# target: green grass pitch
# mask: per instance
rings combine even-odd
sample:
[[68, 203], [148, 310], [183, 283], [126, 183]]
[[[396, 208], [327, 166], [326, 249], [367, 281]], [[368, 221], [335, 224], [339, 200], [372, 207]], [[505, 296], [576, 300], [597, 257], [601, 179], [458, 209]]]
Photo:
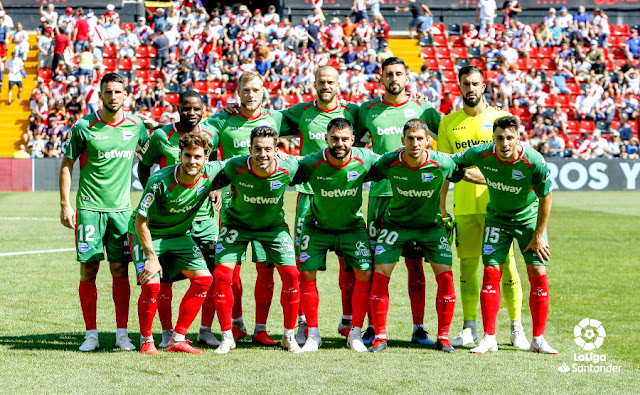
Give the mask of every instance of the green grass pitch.
[[[463, 348], [449, 356], [428, 347], [410, 345], [411, 327], [410, 305], [406, 291], [406, 269], [400, 263], [392, 276], [389, 324], [390, 349], [380, 354], [350, 352], [336, 330], [341, 312], [335, 256], [330, 255], [328, 272], [319, 273], [321, 349], [316, 353], [295, 355], [243, 341], [230, 354], [220, 357], [207, 348], [204, 355], [174, 355], [162, 352], [159, 356], [148, 356], [135, 352], [118, 352], [113, 349], [115, 326], [108, 267], [103, 267], [98, 278], [98, 321], [101, 349], [93, 354], [76, 351], [85, 334], [77, 294], [79, 270], [72, 251], [0, 257], [0, 388], [6, 393], [137, 393], [141, 392], [182, 393], [347, 393], [439, 393], [443, 392], [552, 393], [637, 393], [640, 386], [640, 333], [638, 326], [640, 303], [638, 296], [640, 250], [638, 242], [640, 215], [640, 192], [556, 192], [549, 229], [552, 259], [549, 269], [551, 303], [546, 338], [561, 354], [551, 357], [517, 350], [509, 345], [508, 318], [503, 304], [498, 320], [499, 352], [475, 356]], [[58, 223], [58, 193], [0, 193], [0, 253], [73, 248], [73, 233]], [[573, 361], [586, 353], [573, 342], [573, 327], [585, 317], [600, 320], [607, 333], [603, 344], [595, 353], [606, 355], [606, 360], [598, 363]], [[243, 267], [245, 323], [253, 330], [253, 285], [256, 271], [249, 263]], [[436, 332], [435, 281], [427, 266], [427, 295], [426, 328], [433, 336]], [[278, 279], [268, 329], [274, 338], [280, 339], [282, 315], [278, 300], [280, 284]], [[558, 372], [563, 363], [572, 366], [619, 365], [620, 372]], [[525, 267], [517, 256], [524, 290], [523, 321], [529, 339], [531, 326]], [[132, 286], [130, 333], [135, 345], [139, 344], [136, 303], [140, 288]], [[288, 224], [293, 224], [294, 192], [287, 192], [285, 203]], [[187, 285], [183, 280], [175, 286], [174, 318]], [[452, 336], [462, 327], [461, 305], [458, 301], [452, 327]], [[188, 337], [195, 340], [200, 317], [196, 318]], [[458, 262], [453, 267], [457, 285]], [[155, 332], [160, 333], [159, 323], [156, 319]], [[134, 203], [141, 196], [133, 193]], [[220, 332], [216, 321], [213, 332]]]

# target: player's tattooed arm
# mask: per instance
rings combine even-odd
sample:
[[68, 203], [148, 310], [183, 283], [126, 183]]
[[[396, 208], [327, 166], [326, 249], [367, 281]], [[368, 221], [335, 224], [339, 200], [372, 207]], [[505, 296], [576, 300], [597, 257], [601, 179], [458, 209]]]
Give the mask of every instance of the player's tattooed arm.
[[141, 215], [137, 213], [135, 223], [135, 229], [146, 259], [143, 270], [138, 274], [138, 279], [141, 284], [146, 284], [159, 273], [162, 277], [162, 269], [158, 257], [153, 248], [152, 239], [149, 228], [149, 220]]
[[552, 202], [552, 195], [550, 192], [547, 196], [539, 197], [539, 203], [536, 227], [533, 234], [532, 239], [525, 249], [525, 251], [530, 249], [534, 251], [541, 261], [545, 262], [550, 260], [550, 250], [548, 242], [544, 237], [544, 233], [546, 229], [551, 210]]
[[66, 228], [75, 229], [76, 220], [75, 217], [75, 212], [70, 201], [70, 193], [72, 176], [73, 166], [76, 161], [65, 156], [63, 156], [59, 177], [60, 204], [61, 208], [60, 215], [60, 221]]

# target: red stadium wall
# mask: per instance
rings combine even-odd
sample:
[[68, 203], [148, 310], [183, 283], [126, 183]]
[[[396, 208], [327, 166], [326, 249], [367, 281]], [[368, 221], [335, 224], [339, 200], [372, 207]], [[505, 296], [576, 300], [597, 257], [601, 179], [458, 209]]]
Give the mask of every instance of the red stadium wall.
[[33, 191], [33, 159], [22, 159], [0, 158], [0, 191]]

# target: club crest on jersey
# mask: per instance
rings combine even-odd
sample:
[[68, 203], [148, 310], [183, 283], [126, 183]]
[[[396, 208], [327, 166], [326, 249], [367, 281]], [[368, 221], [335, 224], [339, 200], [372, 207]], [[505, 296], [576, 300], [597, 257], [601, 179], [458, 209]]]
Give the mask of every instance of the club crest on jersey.
[[432, 181], [435, 177], [432, 173], [422, 173], [422, 181], [424, 182], [428, 182]]
[[406, 109], [405, 108], [404, 113], [405, 118], [412, 118], [416, 116], [417, 114], [415, 110], [411, 109]]
[[79, 242], [78, 245], [78, 252], [80, 253], [84, 253], [88, 252], [90, 248], [88, 244], [84, 242]]
[[124, 141], [128, 141], [132, 139], [134, 136], [134, 134], [130, 131], [125, 129], [122, 133], [123, 139]]
[[485, 245], [483, 248], [483, 254], [486, 255], [491, 255], [495, 250], [493, 246], [489, 245]]
[[141, 203], [141, 206], [144, 208], [149, 208], [153, 202], [154, 201], [154, 197], [153, 194], [149, 193], [147, 193], [144, 197]]
[[520, 180], [524, 178], [524, 176], [522, 172], [518, 170], [513, 170], [512, 173], [512, 179], [519, 180]]
[[204, 185], [203, 187], [198, 188], [197, 192], [197, 196], [201, 195], [205, 190], [205, 189]]
[[347, 177], [348, 181], [352, 181], [356, 180], [359, 176], [359, 173], [356, 171], [350, 171], [347, 173]]
[[216, 253], [221, 253], [224, 249], [225, 251], [225, 247], [221, 244], [217, 244], [216, 247]]
[[304, 252], [300, 254], [300, 262], [304, 262], [311, 257], [305, 252]]
[[280, 188], [283, 184], [282, 182], [278, 181], [271, 181], [270, 188], [271, 186], [271, 190], [276, 190]]
[[481, 128], [483, 130], [492, 130], [493, 128], [493, 123], [489, 122], [483, 122]]
[[386, 251], [384, 247], [380, 245], [381, 246], [376, 246], [375, 253], [375, 255], [379, 255], [385, 252]]

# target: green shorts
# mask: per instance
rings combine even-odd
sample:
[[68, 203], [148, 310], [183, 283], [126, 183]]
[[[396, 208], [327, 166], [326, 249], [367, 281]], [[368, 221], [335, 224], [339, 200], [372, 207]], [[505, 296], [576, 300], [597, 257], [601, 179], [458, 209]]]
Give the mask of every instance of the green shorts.
[[[488, 219], [485, 222], [484, 241], [482, 250], [483, 254], [482, 256], [484, 265], [496, 265], [505, 263], [514, 238], [516, 239], [524, 260], [527, 265], [545, 265], [549, 262], [543, 262], [533, 250], [523, 251], [531, 241], [536, 226], [536, 222], [514, 226], [507, 226], [493, 222]], [[543, 236], [547, 241], [547, 233], [545, 228]]]
[[[252, 258], [252, 262], [266, 262], [267, 258], [265, 250], [261, 244], [253, 240], [251, 243]], [[231, 188], [232, 187], [228, 186], [221, 189], [222, 201], [220, 213], [220, 220], [222, 223], [224, 217], [224, 213], [230, 204], [231, 198]], [[242, 255], [242, 260], [235, 263], [240, 264], [245, 260], [245, 255]], [[223, 226], [221, 223], [221, 227]]]
[[305, 218], [311, 211], [311, 203], [313, 196], [312, 194], [302, 193], [300, 192], [297, 199], [295, 221], [294, 238], [295, 250], [296, 256], [300, 257], [300, 241], [303, 230]]
[[296, 266], [294, 251], [293, 241], [286, 225], [279, 226], [269, 230], [251, 230], [242, 228], [233, 224], [223, 223], [220, 232], [218, 242], [216, 246], [215, 260], [216, 264], [232, 262], [237, 263], [243, 261], [247, 246], [249, 242], [256, 242], [251, 245], [260, 244], [264, 249], [265, 259], [261, 261], [270, 264], [286, 266]]
[[423, 229], [411, 229], [394, 226], [387, 223], [382, 226], [376, 241], [375, 257], [374, 260], [375, 264], [386, 264], [398, 262], [400, 256], [403, 250], [414, 245], [418, 246], [422, 252], [424, 259], [439, 264], [452, 265], [452, 252], [446, 231], [444, 226], [435, 226], [431, 228]]
[[215, 269], [215, 247], [217, 242], [219, 230], [217, 220], [210, 218], [209, 219], [197, 220], [193, 221], [191, 229], [191, 236], [201, 250], [204, 258], [210, 270]]
[[299, 255], [300, 261], [300, 271], [309, 271], [326, 270], [326, 255], [328, 250], [335, 251], [337, 255], [344, 258], [345, 268], [351, 268], [365, 271], [372, 270], [371, 253], [367, 231], [364, 227], [345, 232], [334, 232], [321, 230], [310, 226], [304, 226], [302, 232], [300, 246], [301, 254]]
[[[152, 238], [153, 248], [158, 256], [163, 269], [163, 280], [175, 281], [184, 278], [182, 271], [189, 270], [207, 270], [207, 264], [200, 249], [194, 240], [189, 234], [183, 236], [168, 238]], [[137, 274], [140, 274], [144, 268], [146, 257], [140, 244], [137, 234], [130, 234], [130, 245]]]
[[[380, 233], [384, 216], [389, 206], [391, 200], [391, 196], [369, 196], [367, 219], [371, 247], [371, 251], [375, 251], [376, 245], [376, 241]], [[407, 245], [406, 247], [402, 252], [402, 256], [412, 259], [421, 258], [423, 254], [418, 245], [414, 243], [415, 244]]]
[[99, 262], [105, 258], [105, 249], [108, 262], [127, 263], [131, 261], [131, 256], [128, 244], [127, 236], [128, 232], [128, 225], [131, 215], [131, 211], [111, 212], [103, 212], [79, 209], [77, 212], [76, 229], [76, 242], [77, 260], [82, 263], [93, 262]]

